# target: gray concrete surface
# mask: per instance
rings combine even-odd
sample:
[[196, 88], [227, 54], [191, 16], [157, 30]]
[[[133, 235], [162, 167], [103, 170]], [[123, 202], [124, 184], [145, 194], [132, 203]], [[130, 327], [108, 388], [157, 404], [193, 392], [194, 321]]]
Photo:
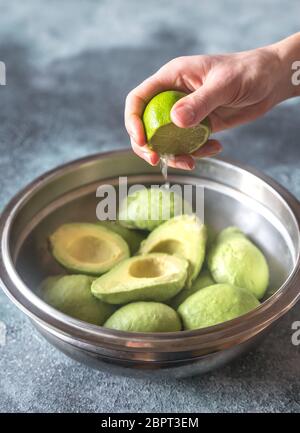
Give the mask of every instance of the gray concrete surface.
[[[0, 170], [1, 176], [0, 203], [1, 209], [16, 191], [39, 174], [64, 162], [92, 153], [130, 146], [123, 124], [123, 108], [126, 92], [174, 56], [198, 53], [241, 50], [273, 42], [299, 29], [300, 3], [296, 0], [254, 0], [250, 2], [214, 0], [154, 1], [141, 2], [137, 0], [77, 1], [73, 0], [35, 1], [0, 0], [0, 59], [7, 65], [7, 87], [0, 86]], [[34, 331], [28, 319], [0, 292], [0, 411], [51, 412], [181, 411], [300, 412], [300, 348], [291, 344], [291, 323], [300, 319], [299, 304], [290, 312], [256, 351], [228, 366], [206, 376], [184, 380], [153, 383], [148, 380], [127, 379], [91, 370], [67, 358], [53, 348]], [[251, 124], [219, 134], [225, 148], [224, 154], [258, 168], [274, 177], [300, 198], [300, 150], [299, 99], [279, 106], [263, 118]]]

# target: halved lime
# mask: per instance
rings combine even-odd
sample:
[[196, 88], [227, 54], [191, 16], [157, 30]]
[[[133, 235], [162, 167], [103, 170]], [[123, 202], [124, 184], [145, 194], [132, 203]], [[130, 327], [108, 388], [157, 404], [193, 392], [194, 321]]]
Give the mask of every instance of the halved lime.
[[151, 99], [144, 110], [143, 117], [144, 126], [148, 144], [151, 149], [162, 155], [166, 154], [173, 155], [192, 153], [201, 147], [207, 140], [211, 132], [210, 124], [207, 117], [195, 127], [187, 128], [181, 128], [177, 126], [172, 122], [170, 114], [173, 105], [187, 94], [177, 91], [169, 90], [158, 94]]

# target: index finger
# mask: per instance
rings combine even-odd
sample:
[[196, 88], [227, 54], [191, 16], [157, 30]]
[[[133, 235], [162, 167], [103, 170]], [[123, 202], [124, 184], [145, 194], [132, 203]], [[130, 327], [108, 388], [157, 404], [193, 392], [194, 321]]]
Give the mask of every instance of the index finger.
[[146, 105], [153, 96], [158, 93], [166, 89], [166, 84], [162, 86], [162, 84], [155, 74], [144, 81], [138, 86], [129, 93], [126, 99], [125, 108], [125, 125], [128, 133], [134, 140], [138, 145], [143, 146], [146, 144], [146, 139], [143, 124], [141, 118]]

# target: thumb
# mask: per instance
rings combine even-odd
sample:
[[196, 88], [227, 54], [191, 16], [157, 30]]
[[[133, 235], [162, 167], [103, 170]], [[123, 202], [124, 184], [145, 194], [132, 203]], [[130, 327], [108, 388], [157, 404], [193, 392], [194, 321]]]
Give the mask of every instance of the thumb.
[[178, 126], [184, 128], [196, 126], [198, 124], [216, 108], [224, 103], [224, 92], [220, 87], [205, 84], [192, 93], [181, 99], [174, 105], [171, 111], [171, 120]]

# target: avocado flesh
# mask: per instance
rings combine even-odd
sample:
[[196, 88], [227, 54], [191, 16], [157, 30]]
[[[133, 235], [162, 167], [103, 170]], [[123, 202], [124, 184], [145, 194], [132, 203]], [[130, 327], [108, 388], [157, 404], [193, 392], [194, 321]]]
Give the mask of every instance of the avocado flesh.
[[121, 205], [119, 212], [119, 221], [121, 225], [130, 228], [134, 228], [151, 231], [153, 230], [165, 221], [177, 215], [181, 215], [183, 213], [191, 213], [191, 207], [188, 202], [182, 200], [181, 196], [170, 190], [159, 188], [144, 188], [127, 196]]
[[165, 222], [155, 229], [149, 235], [141, 244], [139, 252], [141, 254], [160, 252], [175, 255], [186, 259], [189, 263], [188, 277], [186, 282], [187, 287], [191, 287], [192, 282], [196, 279], [201, 269], [205, 256], [205, 252], [207, 235], [205, 225], [194, 215], [181, 215], [173, 218]]
[[72, 271], [94, 275], [100, 275], [106, 272], [123, 260], [130, 256], [129, 248], [126, 242], [120, 235], [97, 224], [85, 223], [69, 223], [61, 226], [49, 237], [53, 255], [58, 262], [66, 268]]
[[214, 280], [218, 283], [226, 283], [245, 288], [252, 292], [259, 300], [263, 297], [269, 284], [269, 269], [265, 258], [261, 251], [249, 240], [243, 232], [236, 227], [228, 227], [219, 234], [209, 252], [208, 257], [208, 266]]
[[105, 322], [104, 327], [112, 329], [130, 332], [175, 332], [181, 330], [181, 321], [177, 312], [168, 306], [164, 304], [156, 302], [134, 302], [124, 306], [119, 309]]
[[198, 291], [189, 297], [181, 304], [177, 310], [182, 320], [183, 324], [185, 330], [190, 330], [208, 327], [230, 320], [245, 314], [261, 304], [252, 293], [246, 289], [233, 286], [229, 284], [216, 284], [204, 288]]
[[91, 290], [93, 295], [105, 302], [113, 304], [122, 304], [134, 301], [165, 301], [176, 295], [184, 286], [187, 275], [188, 263], [186, 259], [159, 253], [133, 257], [122, 262], [113, 269], [104, 275], [98, 278], [92, 283]]
[[95, 298], [91, 293], [91, 285], [94, 278], [86, 275], [68, 275], [66, 276], [59, 276], [49, 277], [42, 282], [41, 287], [42, 298], [50, 305], [64, 313], [80, 320], [101, 326], [104, 323], [115, 310], [115, 309], [112, 305], [106, 304]]
[[107, 221], [99, 221], [96, 223], [120, 235], [127, 243], [129, 247], [132, 256], [133, 255], [138, 251], [138, 250], [142, 241], [146, 236], [146, 232], [144, 232], [136, 230], [131, 230], [123, 226], [117, 221], [111, 221], [105, 220]]
[[204, 288], [212, 285], [215, 284], [211, 276], [207, 270], [203, 270], [200, 274], [195, 280], [190, 288], [185, 288], [178, 293], [175, 297], [171, 299], [168, 303], [172, 308], [177, 309], [179, 306], [181, 304], [190, 296], [200, 290]]

